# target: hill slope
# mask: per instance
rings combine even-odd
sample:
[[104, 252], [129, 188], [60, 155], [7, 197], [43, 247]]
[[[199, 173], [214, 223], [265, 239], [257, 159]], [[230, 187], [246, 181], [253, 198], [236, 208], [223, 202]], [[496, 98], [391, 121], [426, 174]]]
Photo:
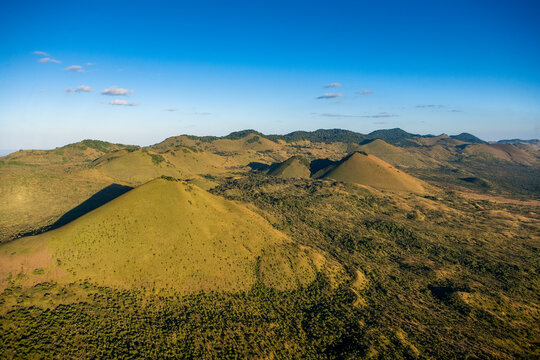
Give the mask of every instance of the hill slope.
[[271, 166], [268, 171], [268, 175], [275, 176], [283, 178], [310, 178], [310, 171], [307, 164], [307, 160], [297, 156], [294, 156], [283, 162], [275, 164], [275, 166]]
[[321, 178], [328, 178], [340, 181], [352, 183], [356, 183], [389, 190], [400, 191], [406, 191], [420, 193], [424, 193], [424, 187], [421, 181], [403, 172], [398, 170], [384, 161], [374, 156], [359, 152], [354, 152], [336, 163], [331, 165], [315, 174], [314, 177]]
[[419, 154], [417, 156], [413, 156], [408, 152], [402, 148], [390, 144], [380, 139], [373, 140], [364, 142], [360, 145], [351, 146], [351, 150], [357, 150], [372, 154], [381, 159], [392, 164], [392, 165], [400, 167], [418, 167], [420, 168], [434, 165], [435, 161], [429, 157]]
[[157, 179], [135, 189], [59, 229], [36, 236], [17, 240], [0, 247], [0, 280], [4, 287], [15, 274], [25, 274], [20, 278], [22, 286], [44, 281], [66, 282], [88, 280], [93, 283], [120, 288], [172, 289], [182, 293], [217, 290], [237, 291], [250, 289], [259, 277], [265, 284], [280, 289], [292, 289], [301, 284], [307, 284], [315, 279], [315, 269], [311, 256], [316, 254], [310, 250], [301, 251], [285, 235], [274, 229], [263, 218], [241, 205], [211, 194], [184, 182]]

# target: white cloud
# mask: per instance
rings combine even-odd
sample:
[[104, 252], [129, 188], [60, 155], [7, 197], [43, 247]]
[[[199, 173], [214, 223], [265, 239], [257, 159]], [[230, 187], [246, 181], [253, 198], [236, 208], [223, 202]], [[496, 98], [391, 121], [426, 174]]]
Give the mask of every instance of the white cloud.
[[89, 86], [81, 85], [82, 86], [78, 86], [75, 90], [75, 92], [91, 92], [92, 90], [93, 89]]
[[84, 72], [83, 67], [79, 65], [72, 65], [67, 67], [63, 70], [74, 72]]
[[42, 58], [38, 60], [38, 62], [43, 63], [61, 63], [60, 61], [49, 57], [44, 57], [46, 58]]
[[165, 109], [165, 111], [174, 112], [178, 110], [175, 108], [168, 108], [170, 109]]
[[92, 66], [95, 64], [91, 62], [87, 62], [86, 65], [87, 66]]
[[325, 84], [324, 88], [332, 88], [339, 87], [342, 85], [339, 83], [331, 83], [326, 85]]
[[101, 92], [102, 95], [119, 96], [125, 96], [134, 93], [134, 91], [132, 90], [121, 88], [119, 88], [115, 86], [111, 86], [111, 87], [106, 89]]
[[114, 99], [109, 102], [109, 104], [114, 105], [132, 106], [137, 106], [138, 104], [131, 102], [126, 101], [128, 100], [118, 99]]
[[65, 92], [69, 94], [73, 92], [73, 90], [70, 86], [69, 88], [64, 89]]
[[343, 96], [343, 94], [339, 93], [325, 93], [325, 94], [318, 97], [316, 98], [319, 99], [327, 99], [338, 98]]
[[33, 54], [47, 57], [49, 57], [51, 56], [47, 53], [42, 51], [34, 51]]
[[369, 90], [360, 90], [362, 91], [357, 91], [357, 94], [364, 95], [374, 94], [373, 93], [373, 91]]

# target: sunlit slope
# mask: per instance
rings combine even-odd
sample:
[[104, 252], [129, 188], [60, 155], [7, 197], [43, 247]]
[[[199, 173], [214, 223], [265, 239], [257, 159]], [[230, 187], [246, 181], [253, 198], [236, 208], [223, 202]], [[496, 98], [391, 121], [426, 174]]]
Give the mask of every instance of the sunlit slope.
[[17, 279], [22, 285], [51, 280], [63, 282], [87, 280], [93, 283], [120, 288], [173, 289], [181, 293], [215, 290], [235, 291], [248, 289], [256, 282], [257, 276], [268, 285], [282, 289], [291, 289], [315, 279], [314, 251], [301, 250], [284, 235], [273, 228], [263, 218], [241, 205], [211, 194], [184, 182], [158, 179], [135, 189], [59, 229], [33, 237], [20, 239], [0, 246], [0, 276], [3, 286], [10, 280]]
[[398, 170], [386, 162], [373, 155], [369, 155], [364, 153], [356, 152], [347, 156], [340, 161], [318, 172], [314, 177], [323, 178], [328, 178], [340, 181], [365, 185], [383, 189], [398, 191], [406, 191], [418, 193], [423, 193], [425, 189], [422, 181]]
[[0, 243], [7, 241], [21, 234], [36, 230], [44, 226], [52, 224], [61, 216], [104, 188], [116, 181], [92, 168], [95, 160], [101, 157], [124, 152], [135, 147], [94, 140], [84, 140], [84, 141], [51, 150], [30, 150], [18, 151], [0, 159]]
[[512, 144], [504, 144], [495, 143], [491, 144], [473, 144], [465, 146], [463, 150], [463, 154], [470, 157], [493, 158], [525, 165], [533, 165], [538, 162], [538, 158], [533, 155], [533, 152], [528, 152]]
[[132, 152], [120, 152], [98, 159], [95, 168], [96, 170], [117, 182], [132, 185], [139, 185], [162, 175], [177, 177], [182, 177], [182, 171], [168, 163], [162, 155], [144, 150], [137, 150]]
[[310, 178], [309, 162], [303, 158], [296, 156], [294, 156], [281, 163], [277, 164], [269, 169], [268, 175], [284, 178]]
[[383, 160], [395, 166], [404, 167], [414, 167], [419, 168], [436, 165], [436, 161], [428, 157], [421, 154], [416, 154], [414, 155], [402, 148], [389, 144], [383, 140], [379, 139], [374, 140], [360, 145], [355, 145], [352, 150], [359, 150], [374, 155]]

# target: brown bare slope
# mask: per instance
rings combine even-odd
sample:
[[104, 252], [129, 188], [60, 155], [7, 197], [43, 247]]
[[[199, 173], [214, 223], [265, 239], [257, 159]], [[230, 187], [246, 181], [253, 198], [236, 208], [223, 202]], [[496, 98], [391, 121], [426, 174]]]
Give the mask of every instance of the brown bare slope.
[[340, 181], [365, 185], [388, 190], [399, 191], [405, 191], [417, 193], [424, 193], [425, 189], [422, 181], [407, 174], [402, 171], [398, 170], [391, 165], [375, 156], [359, 152], [355, 152], [350, 154], [337, 163], [331, 165], [315, 174], [314, 177], [321, 178], [328, 178]]

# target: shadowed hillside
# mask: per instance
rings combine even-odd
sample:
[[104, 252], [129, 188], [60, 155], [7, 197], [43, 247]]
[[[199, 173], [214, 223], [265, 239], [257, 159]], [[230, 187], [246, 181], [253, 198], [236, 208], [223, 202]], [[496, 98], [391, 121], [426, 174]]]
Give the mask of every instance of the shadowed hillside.
[[38, 234], [46, 231], [53, 230], [65, 225], [78, 218], [101, 206], [123, 194], [132, 189], [132, 187], [115, 184], [111, 184], [98, 192], [77, 206], [60, 217], [54, 224], [23, 235], [20, 237]]

